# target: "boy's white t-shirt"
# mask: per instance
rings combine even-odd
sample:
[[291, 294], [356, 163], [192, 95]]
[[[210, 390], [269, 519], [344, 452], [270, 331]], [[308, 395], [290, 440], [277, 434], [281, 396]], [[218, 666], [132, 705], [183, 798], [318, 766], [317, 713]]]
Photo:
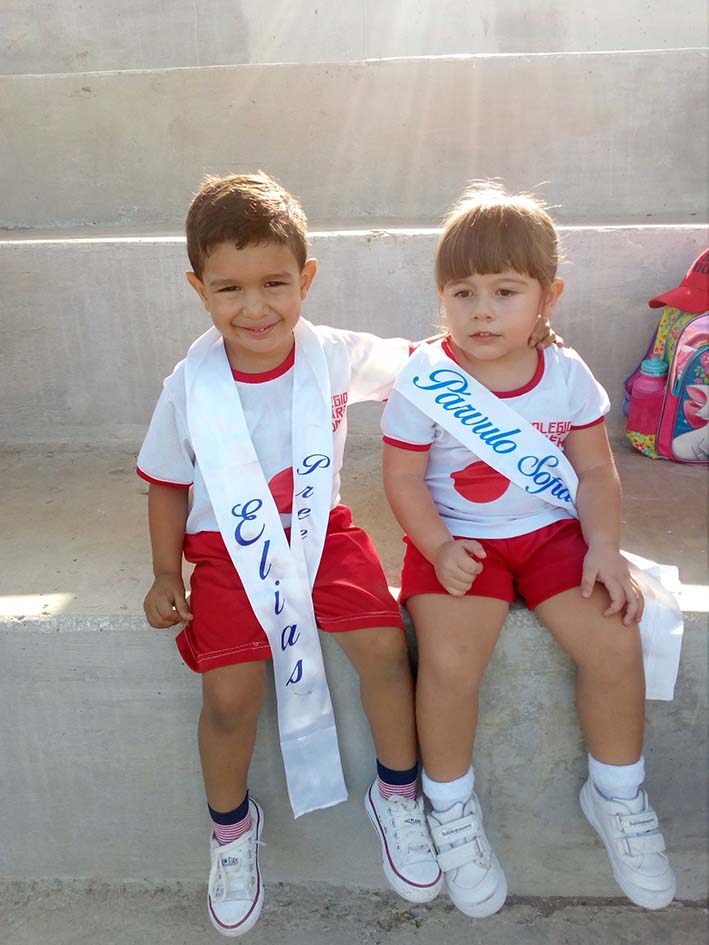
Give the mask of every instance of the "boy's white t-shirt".
[[[453, 536], [476, 538], [505, 538], [525, 534], [571, 516], [568, 512], [526, 492], [492, 468], [415, 406], [395, 388], [391, 393], [383, 414], [381, 424], [385, 441], [400, 448], [429, 451], [425, 480], [442, 520]], [[601, 422], [610, 408], [609, 397], [574, 349], [551, 346], [539, 355], [537, 370], [531, 381], [519, 390], [497, 394], [512, 408], [560, 448], [569, 432]], [[446, 339], [433, 344], [441, 346], [443, 355], [455, 360]]]
[[[388, 397], [396, 376], [409, 357], [411, 346], [407, 340], [399, 338], [383, 339], [368, 333], [352, 332], [319, 325], [314, 327], [323, 346], [330, 373], [334, 454], [331, 509], [339, 503], [340, 477], [347, 430], [347, 406], [369, 400], [382, 401]], [[219, 529], [191, 443], [187, 422], [184, 364], [181, 360], [166, 380], [137, 460], [138, 473], [149, 481], [186, 488], [193, 486], [186, 528], [188, 534]], [[253, 444], [285, 527], [290, 527], [290, 505], [292, 498], [292, 404], [295, 347], [288, 358], [274, 370], [260, 374], [233, 373]]]

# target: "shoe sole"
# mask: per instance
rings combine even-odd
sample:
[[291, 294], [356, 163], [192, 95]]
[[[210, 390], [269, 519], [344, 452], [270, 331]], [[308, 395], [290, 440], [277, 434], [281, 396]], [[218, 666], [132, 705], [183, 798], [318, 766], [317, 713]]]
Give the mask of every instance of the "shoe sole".
[[[223, 937], [239, 937], [250, 931], [258, 921], [263, 907], [264, 889], [260, 868], [259, 848], [257, 844], [256, 851], [259, 892], [252, 910], [246, 919], [236, 927], [228, 927], [221, 925], [212, 912], [211, 904], [208, 900], [208, 915], [213, 926]], [[263, 825], [263, 810], [255, 800], [251, 799], [258, 813], [258, 821], [256, 835], [256, 840], [260, 841]]]
[[676, 890], [676, 881], [667, 891], [649, 891], [642, 889], [631, 883], [619, 874], [616, 868], [611, 848], [600, 826], [593, 813], [591, 802], [588, 798], [587, 784], [584, 784], [579, 795], [580, 806], [584, 815], [603, 843], [610, 861], [615, 881], [628, 898], [635, 904], [650, 910], [655, 910], [663, 908], [670, 904], [674, 898]]
[[449, 885], [447, 884], [449, 897], [458, 910], [471, 918], [483, 918], [494, 914], [500, 910], [505, 902], [507, 894], [507, 885], [506, 878], [497, 858], [493, 852], [492, 861], [500, 875], [501, 881], [488, 899], [474, 905], [461, 901], [452, 893]]
[[370, 799], [370, 791], [368, 790], [364, 799], [364, 808], [379, 838], [382, 852], [382, 864], [385, 876], [389, 884], [396, 893], [406, 900], [415, 903], [423, 903], [431, 901], [439, 894], [443, 884], [443, 873], [439, 870], [439, 879], [430, 886], [418, 886], [408, 883], [395, 872], [390, 860], [386, 840], [377, 815]]

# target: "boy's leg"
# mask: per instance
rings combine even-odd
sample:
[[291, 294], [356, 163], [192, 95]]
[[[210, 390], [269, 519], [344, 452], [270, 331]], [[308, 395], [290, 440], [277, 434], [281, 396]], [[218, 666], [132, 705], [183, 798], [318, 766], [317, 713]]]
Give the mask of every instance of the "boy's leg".
[[365, 809], [380, 839], [385, 876], [394, 890], [410, 902], [426, 902], [436, 897], [442, 885], [442, 876], [430, 840], [424, 815], [422, 798], [417, 796], [417, 754], [413, 686], [408, 651], [403, 631], [396, 627], [359, 629], [336, 634], [336, 639], [359, 675], [362, 704], [370, 724], [377, 753], [377, 776], [365, 795]]
[[264, 661], [255, 661], [222, 667], [203, 673], [203, 705], [199, 723], [199, 747], [207, 799], [211, 808], [220, 812], [230, 812], [244, 801], [248, 783], [248, 772], [256, 738], [257, 724], [264, 697], [266, 674]]
[[477, 723], [479, 689], [509, 609], [508, 602], [496, 598], [472, 596], [457, 598], [442, 594], [420, 594], [407, 601], [417, 637], [419, 653], [416, 705], [419, 736], [424, 764], [424, 788], [433, 807], [429, 821], [450, 897], [462, 912], [475, 918], [490, 915], [502, 908], [508, 890], [504, 874], [485, 834], [481, 808], [474, 790], [474, 776], [471, 764]]
[[606, 846], [616, 880], [632, 901], [647, 908], [663, 908], [673, 899], [676, 886], [674, 874], [665, 853], [665, 846], [656, 815], [645, 792], [640, 787], [644, 779], [643, 739], [645, 689], [641, 642], [637, 624], [625, 626], [620, 615], [603, 617], [610, 599], [604, 586], [597, 584], [590, 599], [582, 598], [578, 588], [562, 592], [539, 605], [535, 610], [577, 666], [577, 708], [589, 750], [590, 777], [582, 788], [580, 799], [583, 812]]
[[361, 701], [372, 731], [377, 757], [383, 766], [399, 771], [411, 769], [417, 762], [417, 748], [414, 709], [414, 690], [408, 651], [404, 633], [397, 628], [368, 628], [339, 633], [333, 635], [359, 675]]
[[256, 736], [257, 724], [265, 692], [265, 665], [262, 660], [223, 667], [208, 671], [203, 677], [203, 706], [199, 724], [199, 745], [206, 792], [213, 825], [208, 901], [210, 919], [215, 928], [227, 937], [237, 937], [249, 931], [258, 920], [264, 900], [259, 860], [259, 845], [263, 824], [263, 810], [248, 794], [248, 772]]

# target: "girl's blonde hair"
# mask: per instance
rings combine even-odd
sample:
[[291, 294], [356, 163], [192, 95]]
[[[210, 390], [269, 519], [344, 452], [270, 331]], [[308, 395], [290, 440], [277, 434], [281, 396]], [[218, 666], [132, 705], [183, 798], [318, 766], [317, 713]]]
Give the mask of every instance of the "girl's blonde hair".
[[437, 246], [435, 261], [436, 284], [441, 291], [448, 282], [469, 277], [474, 273], [482, 274], [497, 273], [510, 269], [536, 279], [547, 289], [555, 280], [559, 259], [558, 235], [552, 218], [539, 200], [527, 194], [509, 195], [496, 181], [476, 181], [468, 188], [443, 221], [444, 229]]

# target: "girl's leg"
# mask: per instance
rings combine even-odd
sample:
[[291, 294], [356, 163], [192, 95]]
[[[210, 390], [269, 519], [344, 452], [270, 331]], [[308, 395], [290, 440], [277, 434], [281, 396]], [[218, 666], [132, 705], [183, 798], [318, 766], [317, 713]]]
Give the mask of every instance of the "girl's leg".
[[643, 743], [645, 690], [640, 637], [638, 625], [625, 626], [619, 616], [603, 617], [609, 598], [604, 586], [597, 584], [590, 599], [582, 598], [578, 589], [566, 591], [539, 605], [537, 612], [561, 645], [577, 664], [577, 708], [589, 749], [590, 777], [581, 790], [580, 799], [582, 810], [606, 847], [616, 881], [634, 903], [649, 909], [663, 908], [673, 899], [676, 886], [674, 874], [668, 860], [657, 817], [641, 784], [644, 778]]
[[462, 912], [475, 918], [490, 915], [502, 908], [507, 892], [505, 876], [485, 834], [481, 809], [475, 791], [471, 762], [477, 723], [478, 695], [483, 676], [502, 628], [509, 606], [505, 601], [482, 597], [453, 598], [447, 595], [417, 595], [407, 602], [415, 628], [419, 650], [419, 668], [416, 694], [419, 735], [424, 763], [424, 787], [433, 807], [429, 822], [450, 897]]
[[597, 761], [610, 765], [623, 766], [637, 762], [641, 756], [643, 743], [645, 690], [641, 643], [637, 623], [625, 627], [619, 615], [604, 617], [603, 612], [608, 606], [609, 597], [604, 587], [598, 583], [589, 599], [582, 598], [578, 589], [568, 590], [540, 604], [536, 612], [577, 666], [576, 700], [579, 717], [589, 751]]
[[507, 602], [489, 597], [471, 597], [455, 598], [448, 595], [425, 594], [411, 597], [406, 604], [415, 628], [419, 654], [419, 661], [416, 691], [416, 709], [419, 739], [424, 767], [429, 777], [437, 782], [448, 782], [464, 776], [470, 768], [477, 725], [479, 688], [509, 609]]

